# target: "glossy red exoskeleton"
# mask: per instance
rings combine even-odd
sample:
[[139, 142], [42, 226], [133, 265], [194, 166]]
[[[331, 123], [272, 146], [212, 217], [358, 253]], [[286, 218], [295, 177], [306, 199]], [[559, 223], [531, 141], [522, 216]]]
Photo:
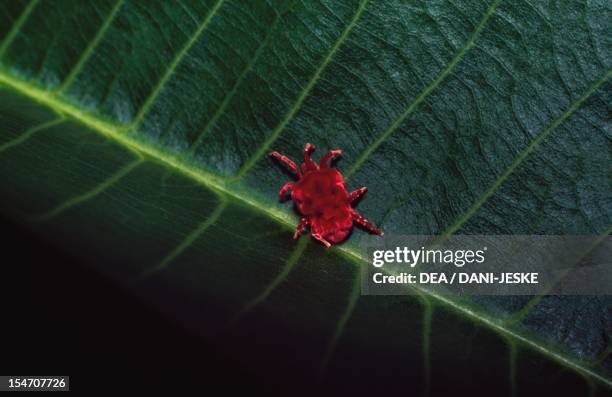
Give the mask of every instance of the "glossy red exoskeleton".
[[302, 217], [293, 238], [297, 239], [305, 227], [310, 226], [312, 236], [328, 247], [333, 243], [338, 243], [344, 240], [350, 232], [354, 222], [370, 232], [381, 236], [385, 234], [377, 228], [356, 211], [352, 206], [366, 191], [366, 186], [349, 193], [346, 189], [343, 177], [339, 171], [331, 166], [332, 159], [341, 154], [341, 150], [332, 150], [323, 156], [318, 165], [311, 159], [310, 155], [315, 149], [314, 145], [307, 143], [304, 150], [304, 160], [299, 169], [291, 159], [275, 151], [270, 153], [270, 156], [282, 162], [297, 179], [297, 181], [286, 183], [279, 191], [280, 200], [284, 201], [290, 195]]

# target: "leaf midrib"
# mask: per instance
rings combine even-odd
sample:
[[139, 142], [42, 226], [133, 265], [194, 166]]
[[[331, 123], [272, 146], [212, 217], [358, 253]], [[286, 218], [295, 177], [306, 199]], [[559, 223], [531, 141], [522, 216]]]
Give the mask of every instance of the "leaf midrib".
[[[126, 134], [125, 127], [115, 125], [58, 98], [52, 93], [27, 82], [18, 79], [8, 74], [4, 71], [0, 71], [0, 83], [61, 114], [74, 119], [90, 129], [127, 148], [149, 157], [171, 168], [219, 194], [226, 195], [244, 203], [267, 215], [271, 219], [291, 230], [293, 226], [291, 217], [286, 213], [275, 209], [257, 200], [250, 199], [231, 187], [225, 180], [211, 173], [180, 161], [179, 156], [171, 155], [153, 147], [140, 142]], [[589, 376], [612, 388], [612, 381], [577, 362], [571, 360], [559, 353], [540, 345], [524, 336], [505, 327], [503, 323], [489, 316], [479, 313], [448, 298], [418, 287], [412, 286], [418, 292], [434, 299], [448, 308], [461, 314], [475, 322], [484, 325], [499, 334], [509, 338], [516, 342], [520, 342], [550, 358], [578, 372]], [[357, 266], [368, 261], [358, 253], [346, 247], [333, 247], [338, 253]], [[564, 111], [560, 121], [555, 120], [551, 125], [557, 126], [570, 115]], [[611, 71], [607, 72], [594, 86], [599, 85], [609, 77]], [[574, 111], [577, 106], [571, 106]]]
[[[235, 178], [221, 178], [213, 174], [184, 163], [181, 156], [170, 155], [126, 136], [127, 132], [137, 129], [142, 118], [176, 66], [193, 43], [208, 24], [224, 0], [217, 0], [216, 4], [204, 19], [194, 34], [188, 40], [160, 81], [139, 112], [134, 122], [122, 127], [106, 121], [61, 100], [56, 96], [29, 83], [17, 80], [8, 74], [0, 73], [0, 83], [4, 83], [61, 114], [66, 114], [101, 134], [134, 151], [150, 157], [178, 171], [217, 193], [226, 194], [255, 208], [287, 228], [292, 229], [292, 219], [283, 213], [242, 195], [238, 190], [233, 190], [231, 186], [252, 164], [246, 163], [247, 167], [241, 168]], [[512, 163], [476, 201], [460, 216], [456, 222], [444, 231], [443, 235], [453, 234], [482, 206], [513, 171], [550, 132], [565, 121], [610, 75], [610, 70], [586, 92], [572, 102], [570, 107], [559, 116], [528, 145]], [[495, 0], [489, 7], [465, 46], [456, 54], [443, 71], [408, 107], [358, 158], [349, 171], [347, 176], [355, 172], [378, 146], [415, 110], [422, 100], [443, 81], [462, 57], [474, 44], [475, 40], [501, 0]], [[578, 371], [589, 375], [612, 387], [612, 382], [596, 373], [506, 328], [498, 320], [475, 312], [445, 297], [420, 288], [414, 288], [422, 293], [431, 297], [477, 322], [481, 322], [501, 334], [521, 342]], [[1, 55], [11, 43], [13, 38], [36, 5], [39, 0], [31, 0], [27, 7], [0, 46]], [[362, 0], [359, 9], [322, 65], [321, 70], [350, 31], [365, 7], [367, 0]], [[355, 251], [342, 247], [336, 247], [339, 253], [357, 264], [369, 262]], [[262, 154], [293, 116], [290, 111], [290, 117], [276, 129], [272, 139], [267, 140], [257, 153]], [[109, 24], [123, 0], [119, 0], [103, 25]], [[87, 56], [81, 58], [71, 74], [76, 74]], [[105, 27], [97, 33], [95, 41], [104, 34]], [[255, 155], [248, 160], [253, 163], [261, 156]], [[352, 309], [348, 308], [346, 316], [350, 316]], [[343, 324], [335, 332], [342, 332]], [[56, 92], [61, 92], [66, 82]], [[297, 109], [302, 101], [298, 100]], [[317, 80], [318, 71], [313, 82]]]

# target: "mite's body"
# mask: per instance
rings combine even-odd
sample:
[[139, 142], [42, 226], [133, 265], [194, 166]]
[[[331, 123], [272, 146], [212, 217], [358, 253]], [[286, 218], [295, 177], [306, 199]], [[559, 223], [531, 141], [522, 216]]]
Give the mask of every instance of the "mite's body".
[[338, 243], [344, 240], [350, 232], [355, 222], [370, 232], [383, 236], [382, 232], [355, 211], [351, 204], [358, 200], [367, 190], [365, 186], [350, 193], [347, 193], [342, 175], [336, 169], [331, 166], [332, 159], [342, 153], [340, 150], [329, 151], [317, 165], [311, 158], [309, 154], [316, 149], [312, 144], [307, 143], [304, 150], [304, 160], [299, 169], [293, 161], [277, 152], [271, 152], [270, 156], [285, 164], [298, 180], [294, 182], [288, 182], [279, 191], [280, 200], [285, 201], [289, 193], [298, 210], [303, 216], [294, 234], [294, 239], [298, 238], [303, 229], [310, 226], [312, 236], [328, 247], [333, 243]]

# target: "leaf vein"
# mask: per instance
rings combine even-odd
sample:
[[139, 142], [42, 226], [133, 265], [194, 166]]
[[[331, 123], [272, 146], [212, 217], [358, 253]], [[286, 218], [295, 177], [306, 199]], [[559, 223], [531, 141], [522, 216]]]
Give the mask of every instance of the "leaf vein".
[[17, 137], [1, 145], [0, 146], [0, 153], [10, 148], [18, 145], [24, 142], [37, 132], [46, 129], [55, 125], [59, 124], [65, 120], [64, 116], [60, 116], [60, 117], [50, 121], [39, 124], [28, 129]]
[[72, 82], [81, 70], [86, 61], [87, 61], [101, 40], [112, 23], [116, 15], [124, 2], [124, 0], [118, 0], [115, 4], [110, 12], [105, 19], [101, 27], [87, 46], [62, 84], [55, 92], [59, 93], [63, 92]]
[[288, 257], [283, 266], [280, 273], [256, 296], [245, 304], [241, 310], [229, 321], [227, 327], [230, 327], [234, 325], [247, 313], [267, 299], [270, 294], [280, 285], [285, 281], [293, 268], [301, 258], [309, 242], [308, 237], [303, 237], [298, 242], [298, 244], [289, 257]]
[[208, 122], [187, 150], [187, 154], [193, 154], [197, 149], [207, 134], [216, 124], [218, 119], [224, 114], [227, 107], [234, 97], [246, 76], [252, 69], [254, 65], [269, 42], [271, 34], [280, 18], [277, 15], [269, 30], [268, 30], [264, 39], [257, 49], [254, 55], [243, 70], [230, 91], [225, 97], [213, 116]]
[[465, 55], [474, 45], [476, 40], [495, 11], [501, 0], [497, 0], [492, 3], [484, 14], [473, 33], [462, 48], [457, 52], [451, 60], [434, 81], [427, 85], [399, 116], [378, 136], [374, 142], [367, 146], [349, 169], [345, 172], [345, 177], [348, 178], [357, 171], [375, 150], [405, 121], [407, 117], [411, 115], [426, 97], [433, 91], [449, 76], [456, 65], [462, 60]]
[[233, 179], [240, 179], [265, 153], [279, 136], [301, 107], [302, 104], [316, 84], [326, 67], [330, 62], [335, 54], [342, 45], [351, 32], [364, 11], [369, 0], [361, 0], [358, 8], [351, 20], [332, 47], [327, 55], [323, 60], [308, 83], [304, 88], [296, 101], [279, 124], [266, 139], [253, 155], [246, 160]]
[[151, 92], [139, 111], [131, 124], [131, 128], [135, 129], [138, 128], [144, 116], [153, 104], [164, 87], [177, 68], [181, 61], [195, 43], [199, 37], [205, 30], [224, 2], [226, 0], [218, 0], [213, 7], [207, 14], [194, 33], [186, 42], [184, 45], [174, 58], [156, 85]]
[[540, 301], [546, 296], [551, 294], [551, 290], [573, 269], [604, 241], [612, 232], [612, 225], [609, 225], [585, 250], [580, 256], [574, 266], [567, 269], [559, 273], [545, 289], [542, 293], [534, 296], [518, 311], [513, 314], [505, 321], [508, 326], [518, 323], [523, 320]]
[[[170, 155], [127, 136], [122, 133], [121, 126], [109, 123], [54, 96], [50, 93], [31, 84], [17, 79], [0, 71], [0, 82], [56, 111], [70, 116], [84, 125], [116, 142], [120, 145], [152, 157], [165, 164], [169, 167], [216, 192], [224, 193], [266, 214], [272, 220], [292, 230], [292, 217], [283, 211], [277, 210], [258, 201], [246, 197], [227, 185], [225, 181], [218, 177], [194, 166], [180, 162], [176, 156]], [[509, 329], [498, 321], [482, 313], [476, 312], [468, 307], [436, 293], [414, 287], [418, 291], [450, 309], [462, 314], [476, 323], [481, 323], [493, 331], [521, 343], [553, 360], [558, 362], [580, 373], [586, 374], [611, 387], [612, 381], [580, 363], [537, 343], [529, 338]], [[336, 251], [350, 262], [357, 266], [368, 262], [367, 258], [363, 257], [355, 251], [342, 247], [335, 247]]]
[[33, 10], [39, 2], [39, 0], [31, 0], [28, 5], [24, 10], [15, 23], [5, 38], [0, 48], [0, 59], [2, 59], [6, 51], [11, 44], [31, 14]]
[[128, 174], [135, 168], [143, 162], [143, 158], [142, 157], [122, 168], [110, 177], [95, 187], [80, 195], [74, 197], [62, 203], [45, 213], [36, 218], [41, 221], [46, 221], [77, 205], [89, 200], [106, 190], [121, 179]]
[[521, 152], [506, 169], [476, 200], [468, 210], [441, 234], [447, 236], [453, 234], [471, 218], [497, 190], [503, 183], [514, 171], [535, 149], [545, 138], [579, 108], [581, 104], [591, 96], [602, 84], [606, 82], [612, 73], [612, 69], [610, 69], [585, 92], [579, 97], [560, 115], [547, 127], [536, 136]]
[[171, 251], [166, 255], [158, 265], [144, 272], [141, 277], [147, 277], [154, 273], [161, 271], [167, 268], [169, 264], [194, 243], [202, 233], [203, 233], [218, 220], [227, 206], [227, 200], [223, 196], [219, 196], [221, 200], [211, 214], [190, 233]]
[[361, 269], [357, 265], [355, 277], [348, 299], [346, 307], [339, 318], [333, 335], [328, 345], [319, 368], [319, 377], [322, 378], [327, 370], [329, 363], [334, 352], [338, 341], [343, 333], [346, 325], [352, 314], [360, 296], [361, 284]]

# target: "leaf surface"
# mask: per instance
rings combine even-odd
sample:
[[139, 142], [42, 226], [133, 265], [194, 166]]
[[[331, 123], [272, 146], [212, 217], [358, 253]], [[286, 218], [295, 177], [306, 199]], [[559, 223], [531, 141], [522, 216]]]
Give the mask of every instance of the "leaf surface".
[[348, 178], [349, 189], [367, 185], [370, 193], [359, 203], [359, 211], [388, 234], [608, 234], [612, 223], [610, 88], [612, 53], [609, 4], [603, 1], [546, 3], [492, 1], [407, 3], [399, 1], [293, 2], [210, 1], [194, 3], [104, 1], [76, 4], [32, 0], [0, 3], [0, 121], [0, 175], [3, 213], [26, 223], [201, 334], [222, 339], [227, 350], [263, 374], [282, 373], [286, 379], [305, 382], [319, 377], [324, 384], [376, 389], [384, 381], [405, 381], [411, 388], [436, 393], [470, 376], [485, 380], [465, 389], [509, 385], [514, 392], [573, 388], [607, 393], [612, 382], [610, 355], [612, 307], [609, 297], [480, 297], [459, 300], [434, 296], [378, 297], [360, 296], [358, 245], [364, 242], [364, 232], [355, 231], [348, 242], [327, 251], [304, 236], [296, 243], [290, 238], [297, 219], [289, 204], [277, 203], [277, 191], [287, 179], [264, 155], [273, 148], [299, 160], [304, 142], [314, 142], [321, 152], [339, 147], [344, 153], [338, 167]]

